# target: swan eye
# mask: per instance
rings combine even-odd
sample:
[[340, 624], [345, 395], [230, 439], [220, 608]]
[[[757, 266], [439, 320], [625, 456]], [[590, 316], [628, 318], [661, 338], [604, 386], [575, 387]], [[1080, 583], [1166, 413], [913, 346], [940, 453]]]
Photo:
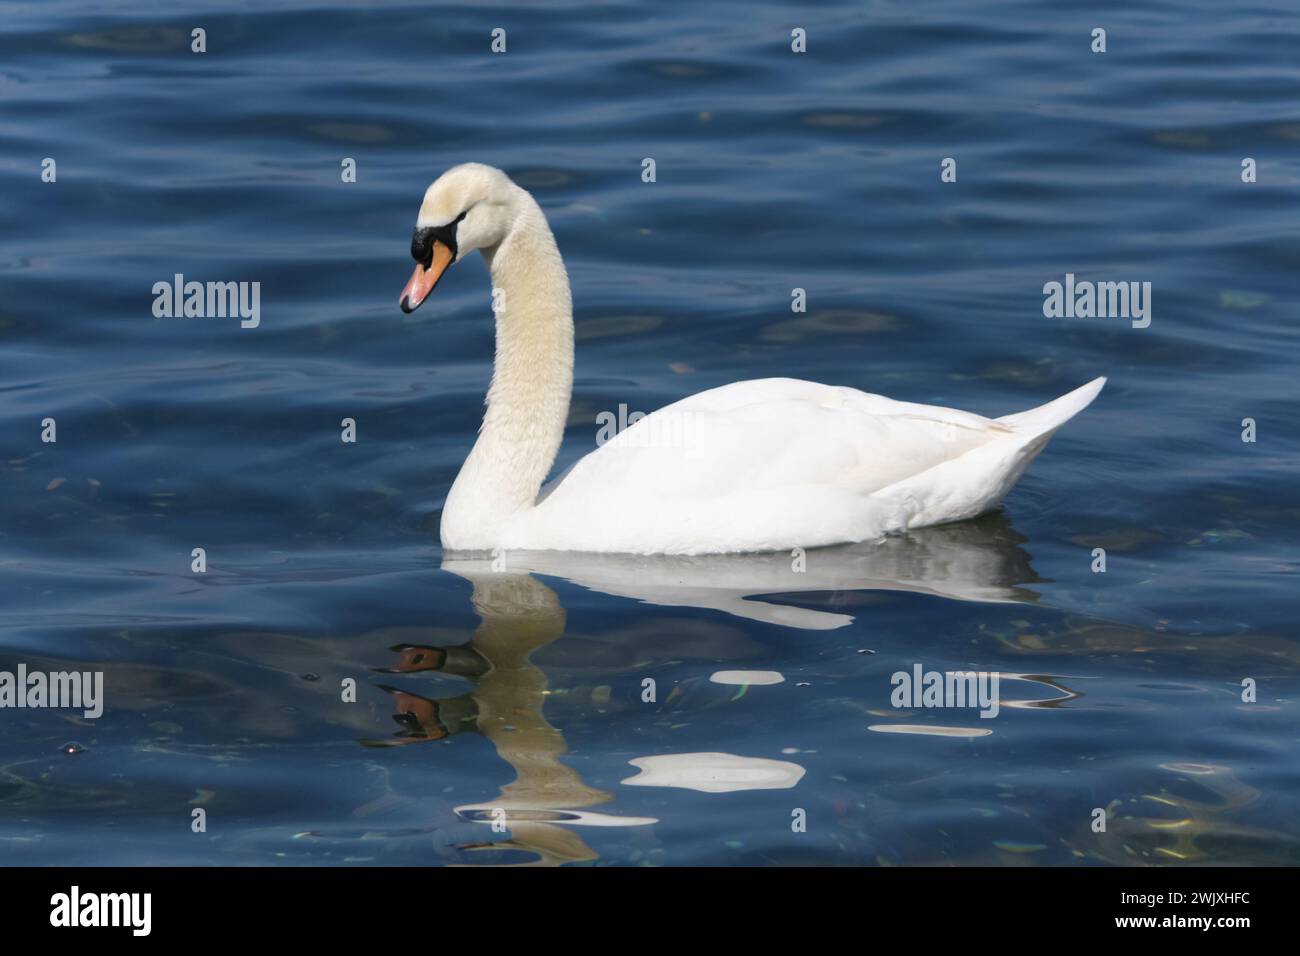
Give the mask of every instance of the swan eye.
[[456, 227], [468, 215], [468, 209], [449, 223], [439, 227], [416, 228], [413, 233], [411, 248], [411, 256], [417, 262], [424, 264], [427, 269], [432, 258], [434, 240], [440, 242], [451, 250], [454, 261], [458, 250], [456, 238]]

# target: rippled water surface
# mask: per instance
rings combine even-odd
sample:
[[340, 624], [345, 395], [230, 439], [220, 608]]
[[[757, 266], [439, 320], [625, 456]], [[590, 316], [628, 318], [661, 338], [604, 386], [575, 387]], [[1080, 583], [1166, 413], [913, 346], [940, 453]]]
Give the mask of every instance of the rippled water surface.
[[[0, 861], [13, 864], [1143, 864], [1300, 862], [1297, 418], [1300, 23], [1293, 3], [934, 3], [492, 5], [73, 2], [0, 2], [0, 669], [103, 671], [105, 713], [0, 709]], [[513, 554], [501, 570], [438, 550], [442, 501], [478, 429], [493, 347], [487, 272], [476, 258], [448, 274], [428, 306], [407, 317], [396, 310], [420, 193], [441, 170], [467, 159], [500, 165], [540, 200], [555, 230], [574, 288], [578, 342], [574, 404], [558, 469], [593, 447], [599, 411], [646, 410], [732, 380], [787, 374], [1000, 416], [1109, 375], [1101, 398], [1060, 433], [994, 516], [852, 548], [809, 553], [802, 578], [787, 557], [656, 560]], [[1152, 283], [1152, 323], [1044, 317], [1042, 286], [1065, 275]], [[915, 666], [1000, 672], [1001, 712], [892, 707], [890, 675]], [[261, 282], [261, 321], [153, 318], [151, 287], [179, 272], [188, 279]], [[808, 30], [808, 53], [790, 52], [791, 28]], [[939, 183], [942, 158], [958, 160], [958, 182]], [[1089, 52], [1095, 26], [1108, 29], [1107, 53]], [[507, 54], [489, 52], [494, 27], [507, 30]], [[1257, 160], [1258, 183], [1241, 182], [1242, 158]], [[190, 52], [192, 28], [206, 29], [207, 53]], [[358, 443], [339, 441], [345, 417], [358, 422]], [[794, 287], [807, 290], [807, 313], [790, 311]], [[191, 573], [191, 549], [202, 547], [209, 570]]]

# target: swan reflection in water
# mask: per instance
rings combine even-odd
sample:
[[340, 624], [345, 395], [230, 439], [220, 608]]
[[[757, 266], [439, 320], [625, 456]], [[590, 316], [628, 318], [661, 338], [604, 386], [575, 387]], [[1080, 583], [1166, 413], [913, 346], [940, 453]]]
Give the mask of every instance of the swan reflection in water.
[[905, 591], [967, 601], [995, 603], [1030, 603], [1039, 595], [1021, 585], [1041, 582], [1020, 545], [1026, 540], [1013, 530], [1005, 516], [997, 512], [977, 520], [919, 530], [873, 542], [794, 552], [687, 556], [650, 556], [557, 552], [509, 552], [479, 558], [447, 556], [442, 569], [476, 580], [501, 569], [560, 578], [587, 589], [648, 604], [721, 611], [742, 618], [799, 629], [826, 630], [850, 625], [852, 616], [760, 600], [764, 596], [871, 590]]
[[[591, 590], [655, 605], [707, 609], [786, 627], [815, 630], [843, 627], [853, 620], [849, 615], [775, 603], [775, 596], [862, 590], [898, 590], [980, 602], [1033, 602], [1038, 595], [1022, 585], [1039, 581], [1006, 518], [997, 513], [974, 522], [925, 529], [876, 543], [820, 549], [803, 554], [781, 554], [668, 557], [539, 552], [446, 556], [442, 568], [471, 582], [473, 607], [481, 621], [469, 643], [457, 646], [401, 644], [391, 649], [398, 657], [380, 673], [405, 676], [433, 672], [461, 677], [473, 685], [468, 692], [446, 699], [415, 694], [411, 686], [380, 685], [391, 697], [399, 729], [391, 737], [365, 742], [372, 746], [398, 746], [442, 740], [469, 729], [486, 736], [517, 776], [493, 798], [455, 808], [462, 820], [483, 824], [484, 841], [460, 847], [466, 850], [522, 850], [535, 857], [527, 866], [593, 861], [598, 856], [580, 836], [583, 826], [647, 826], [657, 819], [604, 814], [589, 809], [612, 801], [612, 793], [587, 786], [576, 771], [561, 760], [567, 749], [562, 734], [543, 714], [549, 681], [531, 655], [564, 635], [566, 615], [557, 594], [537, 576], [560, 578]], [[798, 764], [725, 754], [662, 754], [638, 759], [639, 776], [631, 776], [624, 784], [682, 787], [721, 793], [757, 787], [794, 787], [804, 772]]]
[[605, 825], [654, 823], [650, 818], [617, 819], [578, 811], [611, 801], [611, 793], [585, 785], [576, 771], [559, 760], [567, 749], [562, 735], [542, 714], [548, 684], [544, 671], [529, 660], [533, 653], [564, 634], [565, 612], [553, 590], [528, 574], [464, 574], [473, 584], [472, 604], [481, 621], [469, 643], [454, 648], [403, 644], [392, 648], [399, 658], [386, 672], [405, 675], [432, 671], [464, 677], [474, 686], [469, 692], [450, 699], [431, 699], [388, 686], [401, 732], [385, 741], [368, 741], [373, 745], [400, 745], [444, 739], [463, 730], [476, 730], [491, 740], [500, 756], [516, 771], [516, 777], [492, 801], [455, 808], [461, 819], [509, 828], [509, 840], [485, 842], [493, 830], [485, 826], [485, 841], [462, 849], [526, 850], [536, 855], [535, 866], [591, 861], [597, 857], [571, 824]]

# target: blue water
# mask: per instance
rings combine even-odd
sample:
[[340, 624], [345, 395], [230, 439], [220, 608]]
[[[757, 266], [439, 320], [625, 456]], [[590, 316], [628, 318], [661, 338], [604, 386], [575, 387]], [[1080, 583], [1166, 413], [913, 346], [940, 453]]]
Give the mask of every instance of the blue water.
[[[937, 3], [462, 5], [457, 4], [0, 2], [0, 670], [103, 671], [105, 714], [95, 721], [69, 710], [0, 710], [0, 862], [147, 864], [1275, 864], [1300, 862], [1300, 666], [1296, 275], [1300, 273], [1300, 22], [1291, 3]], [[502, 574], [444, 562], [436, 535], [443, 500], [478, 428], [493, 349], [487, 274], [477, 257], [449, 273], [427, 306], [407, 317], [397, 310], [419, 196], [442, 169], [467, 160], [499, 165], [540, 200], [573, 282], [578, 339], [574, 404], [559, 468], [593, 448], [599, 411], [645, 410], [732, 380], [785, 374], [1001, 416], [1109, 375], [1101, 398], [1060, 433], [994, 516], [869, 547], [810, 554], [808, 587], [774, 587], [763, 559], [716, 562], [523, 561]], [[891, 674], [916, 666], [1002, 673], [1001, 713], [891, 707]], [[1152, 283], [1152, 323], [1044, 317], [1042, 287], [1065, 276]], [[261, 282], [261, 324], [153, 317], [153, 283], [186, 279]], [[629, 761], [721, 753], [773, 771], [776, 785], [702, 793]], [[730, 670], [779, 672], [778, 684], [716, 684], [710, 676]], [[856, 568], [858, 587], [817, 578], [825, 568]], [[808, 53], [790, 52], [792, 28], [807, 29]], [[358, 422], [357, 444], [339, 441], [343, 417]], [[489, 52], [494, 27], [507, 30], [507, 53]], [[207, 53], [190, 52], [192, 28], [206, 29]], [[957, 182], [939, 181], [943, 158], [957, 159]], [[1258, 182], [1241, 182], [1242, 158], [1257, 160]], [[1105, 54], [1088, 49], [1096, 26], [1108, 30]], [[790, 311], [794, 287], [807, 290], [807, 313]]]

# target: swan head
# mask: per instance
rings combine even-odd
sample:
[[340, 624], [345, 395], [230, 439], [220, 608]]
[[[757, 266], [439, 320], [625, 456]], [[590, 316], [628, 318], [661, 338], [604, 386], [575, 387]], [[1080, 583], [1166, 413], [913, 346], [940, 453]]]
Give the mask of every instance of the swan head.
[[494, 248], [508, 235], [517, 213], [517, 194], [522, 191], [500, 169], [477, 163], [467, 163], [450, 168], [428, 187], [421, 205], [411, 244], [411, 253], [417, 266], [399, 299], [403, 312], [410, 313], [420, 306], [449, 267], [473, 250]]

